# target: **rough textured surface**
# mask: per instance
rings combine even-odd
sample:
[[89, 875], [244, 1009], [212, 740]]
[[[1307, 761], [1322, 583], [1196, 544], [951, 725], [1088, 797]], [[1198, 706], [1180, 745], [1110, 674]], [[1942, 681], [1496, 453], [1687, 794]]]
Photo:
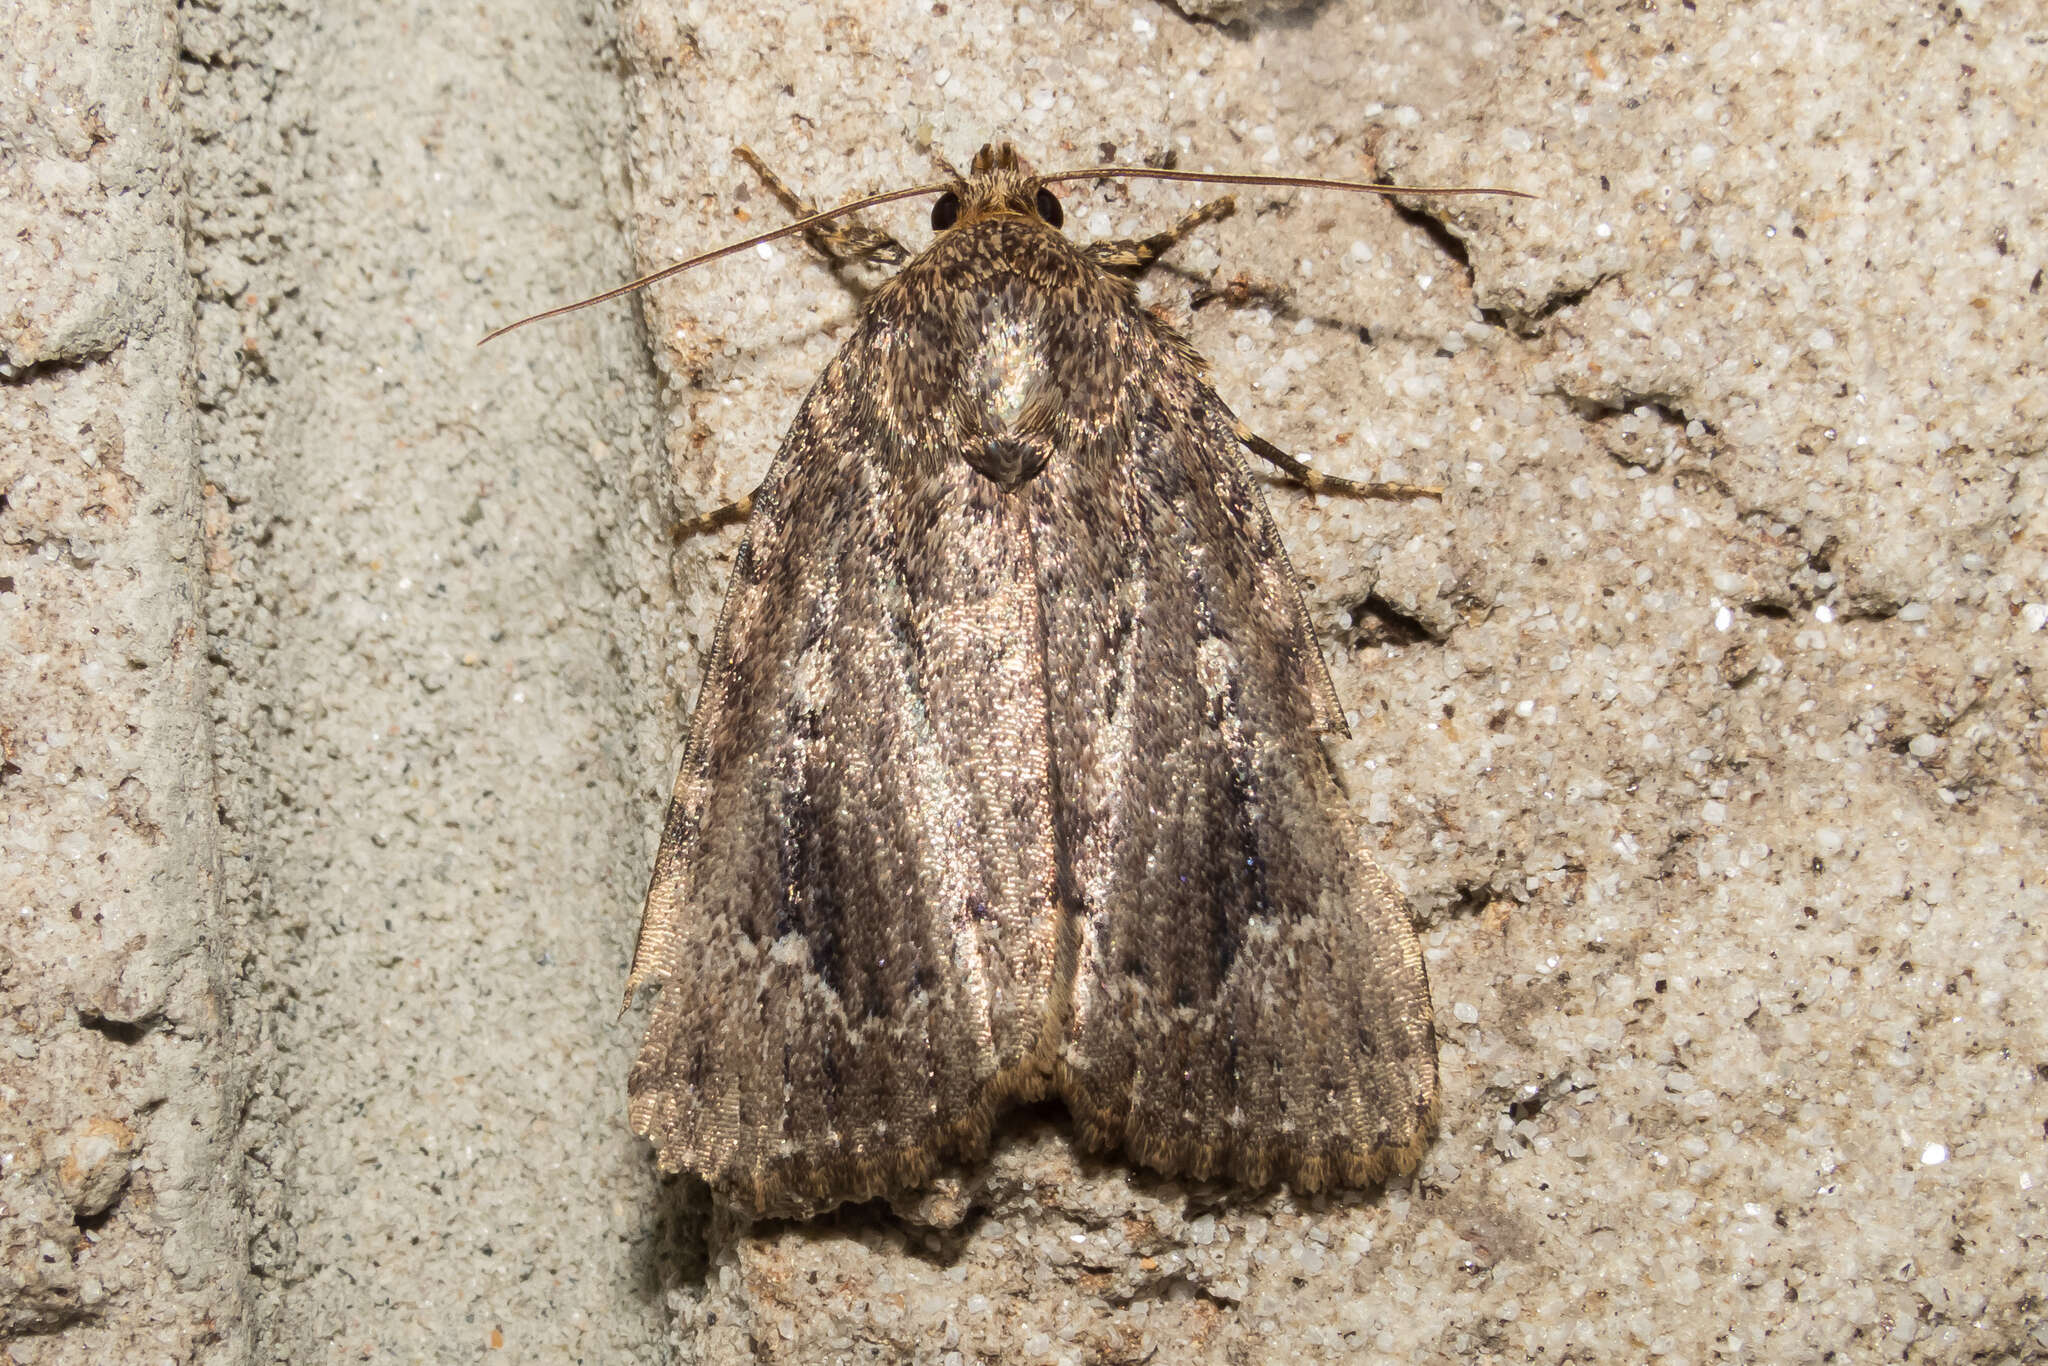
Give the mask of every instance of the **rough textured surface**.
[[260, 1072], [245, 1133], [257, 1360], [447, 1361], [504, 1349], [526, 1360], [612, 1362], [643, 1352], [659, 1323], [651, 1276], [659, 1213], [649, 1169], [618, 1121], [632, 1040], [616, 1027], [619, 975], [668, 759], [662, 735], [665, 577], [643, 351], [629, 314], [590, 315], [526, 355], [473, 347], [512, 295], [591, 289], [625, 270], [603, 175], [621, 135], [616, 87], [601, 66], [608, 15], [592, 8], [393, 11], [370, 3], [303, 14], [259, 5], [186, 15], [186, 116], [193, 133], [191, 219], [200, 278], [201, 378], [225, 881], [249, 963], [236, 1010]]
[[[2048, 563], [2045, 36], [2036, 8], [1637, 4], [1557, 13], [1423, 5], [1232, 6], [1227, 28], [1160, 6], [668, 5], [551, 10], [501, 7], [43, 7], [10, 20], [0, 176], [0, 360], [0, 1356], [19, 1362], [651, 1359], [980, 1361], [2038, 1360], [2048, 1356], [2042, 811]], [[1149, 282], [1214, 363], [1219, 391], [1263, 434], [1334, 472], [1445, 481], [1444, 506], [1351, 506], [1272, 491], [1356, 737], [1339, 754], [1356, 807], [1421, 910], [1443, 1045], [1444, 1130], [1415, 1183], [1316, 1202], [1164, 1182], [1074, 1155], [1058, 1113], [1018, 1115], [991, 1162], [916, 1198], [816, 1225], [739, 1228], [661, 1187], [623, 1125], [623, 1079], [641, 1016], [612, 1020], [664, 791], [736, 532], [669, 545], [671, 470], [685, 513], [751, 487], [859, 294], [786, 243], [661, 287], [646, 314], [665, 388], [658, 420], [632, 310], [619, 305], [470, 351], [484, 327], [627, 276], [611, 186], [650, 265], [748, 232], [780, 212], [727, 150], [741, 140], [821, 201], [905, 183], [999, 135], [1048, 164], [1177, 150], [1184, 164], [1517, 184], [1542, 204], [1422, 206], [1252, 191]], [[1155, 229], [1200, 194], [1138, 185], [1068, 195], [1076, 236]], [[920, 207], [880, 221], [921, 242]]]
[[653, 1352], [663, 1321], [653, 1290], [661, 1212], [650, 1170], [620, 1121], [632, 1039], [615, 1024], [620, 977], [667, 771], [666, 572], [644, 348], [629, 314], [596, 315], [552, 338], [577, 364], [472, 349], [502, 301], [594, 289], [627, 268], [605, 186], [624, 132], [602, 9], [416, 10], [240, 4], [179, 11], [76, 6], [35, 28], [13, 19], [7, 182], [10, 293], [0, 511], [5, 917], [0, 964], [8, 1054], [0, 1081], [0, 1355], [24, 1362], [470, 1360], [498, 1346], [527, 1360], [611, 1362]]
[[182, 128], [167, 92], [174, 75], [176, 30], [168, 13], [64, 2], [13, 14], [0, 67], [0, 275], [9, 282], [0, 311], [0, 1065], [0, 1335], [19, 1360], [40, 1360], [39, 1341], [61, 1342], [65, 1361], [231, 1361], [243, 1339], [243, 1278], [214, 1271], [240, 1264], [244, 1227], [233, 1203], [236, 1116], [247, 1074], [230, 1043], [206, 704], [202, 550], [190, 376], [193, 311], [178, 193]]
[[[1641, 1360], [2024, 1357], [2048, 1351], [2040, 1331], [2043, 1062], [2040, 810], [2044, 574], [2042, 236], [2041, 48], [2021, 42], [2021, 14], [1810, 17], [1793, 4], [1712, 15], [1676, 4], [1488, 21], [1480, 10], [1327, 6], [1240, 31], [1179, 23], [1169, 10], [900, 5], [748, 15], [650, 0], [629, 10], [642, 252], [650, 264], [760, 224], [773, 209], [726, 148], [742, 140], [822, 203], [927, 176], [926, 144], [960, 161], [987, 135], [1011, 136], [1046, 164], [1179, 150], [1183, 163], [1515, 185], [1543, 193], [1539, 206], [1459, 201], [1444, 219], [1369, 202], [1255, 192], [1151, 282], [1155, 299], [1188, 320], [1226, 398], [1265, 435], [1339, 473], [1443, 480], [1445, 507], [1342, 506], [1274, 491], [1358, 737], [1341, 754], [1355, 799], [1422, 911], [1444, 1044], [1444, 1133], [1412, 1188], [1317, 1203], [1176, 1186], [1074, 1161], [1056, 1119], [1028, 1132], [937, 1209], [719, 1236], [708, 1279], [678, 1285], [678, 1343], [706, 1359], [1103, 1360]], [[655, 329], [676, 401], [671, 453], [706, 502], [746, 490], [854, 303], [800, 248], [778, 246], [656, 290]], [[1069, 195], [1068, 224], [1097, 236], [1157, 228], [1200, 192], [1137, 185]]]

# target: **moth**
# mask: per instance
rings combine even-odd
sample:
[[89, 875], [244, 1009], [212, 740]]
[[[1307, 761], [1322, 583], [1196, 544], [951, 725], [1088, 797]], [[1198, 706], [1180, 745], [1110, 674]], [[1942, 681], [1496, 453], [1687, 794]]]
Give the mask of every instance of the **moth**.
[[1362, 843], [1322, 737], [1346, 728], [1293, 572], [1246, 460], [1258, 454], [1312, 488], [1402, 498], [1436, 492], [1410, 485], [1355, 485], [1317, 475], [1248, 431], [1210, 385], [1194, 347], [1140, 302], [1129, 278], [1192, 226], [1228, 211], [1223, 200], [1151, 239], [1074, 245], [1051, 183], [1107, 174], [1317, 184], [1116, 167], [1036, 177], [1008, 144], [981, 149], [967, 175], [818, 214], [770, 181], [805, 217], [776, 236], [888, 199], [935, 192], [933, 241], [915, 256], [868, 229], [814, 242], [904, 264], [866, 298], [851, 332], [802, 402], [764, 482], [739, 506], [748, 519], [657, 856], [627, 991], [660, 984], [643, 1045], [629, 1075], [630, 1117], [666, 1170], [694, 1172], [745, 1215], [798, 1217], [919, 1185], [946, 1159], [981, 1156], [1004, 1108], [1049, 1096], [1064, 1103], [1081, 1142], [1168, 1174], [1307, 1189], [1372, 1183], [1416, 1165], [1439, 1104], [1431, 1005], [1420, 948], [1402, 892]]

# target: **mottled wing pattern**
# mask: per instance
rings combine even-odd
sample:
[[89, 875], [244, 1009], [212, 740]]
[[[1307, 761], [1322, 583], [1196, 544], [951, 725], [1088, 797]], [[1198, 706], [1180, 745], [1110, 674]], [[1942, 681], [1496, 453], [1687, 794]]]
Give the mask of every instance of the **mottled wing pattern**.
[[1412, 1164], [1435, 1114], [1435, 1072], [1428, 989], [1405, 902], [1362, 847], [1320, 738], [1342, 724], [1282, 546], [1242, 462], [1236, 425], [1184, 343], [1035, 215], [1039, 188], [1005, 152], [982, 154], [950, 230], [869, 299], [860, 325], [808, 397], [754, 506], [658, 858], [632, 979], [663, 983], [630, 1085], [633, 1121], [671, 1170], [693, 1169], [749, 1214], [802, 1214], [919, 1182], [944, 1152], [980, 1149], [995, 1108], [1056, 1089], [1087, 1140], [1166, 1171], [1313, 1187], [1370, 1180]]
[[1129, 448], [1050, 462], [1034, 493], [1060, 828], [1082, 924], [1059, 1086], [1085, 1137], [1164, 1171], [1309, 1187], [1374, 1180], [1413, 1165], [1435, 1116], [1436, 1078], [1430, 1007], [1420, 952], [1404, 898], [1363, 848], [1318, 732], [1342, 727], [1283, 547], [1241, 460], [1233, 417], [1201, 377], [1196, 359], [1162, 330], [1135, 351], [1147, 383], [1121, 388]]
[[664, 1168], [694, 1170], [749, 1213], [799, 1215], [918, 1182], [943, 1150], [979, 1147], [994, 1106], [1044, 1087], [1053, 1035], [1046, 1019], [1058, 928], [1038, 604], [1024, 505], [963, 464], [875, 446], [889, 434], [863, 412], [864, 341], [857, 337], [811, 391], [755, 504], [667, 820], [632, 980], [663, 982], [629, 1085], [632, 1126], [655, 1141]]

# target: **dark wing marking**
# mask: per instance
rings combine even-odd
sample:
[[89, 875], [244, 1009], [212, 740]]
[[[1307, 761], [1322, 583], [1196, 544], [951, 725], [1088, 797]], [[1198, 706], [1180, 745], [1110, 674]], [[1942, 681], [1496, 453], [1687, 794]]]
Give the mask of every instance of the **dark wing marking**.
[[996, 1106], [1044, 1091], [1051, 1065], [1058, 926], [1038, 596], [1024, 506], [960, 462], [874, 447], [894, 437], [860, 408], [856, 339], [809, 394], [754, 505], [650, 886], [632, 980], [663, 983], [629, 1086], [633, 1127], [656, 1142], [663, 1168], [696, 1170], [732, 1202], [757, 1215], [800, 1215], [922, 1181], [945, 1151], [979, 1149]]
[[1130, 446], [1048, 466], [1034, 491], [1061, 840], [1082, 925], [1059, 1087], [1086, 1139], [1168, 1172], [1304, 1186], [1368, 1182], [1413, 1165], [1435, 1117], [1436, 1077], [1430, 1006], [1421, 955], [1404, 899], [1364, 849], [1317, 732], [1340, 723], [1283, 549], [1238, 453], [1234, 420], [1192, 364], [1168, 348], [1161, 361], [1170, 378], [1133, 397]]

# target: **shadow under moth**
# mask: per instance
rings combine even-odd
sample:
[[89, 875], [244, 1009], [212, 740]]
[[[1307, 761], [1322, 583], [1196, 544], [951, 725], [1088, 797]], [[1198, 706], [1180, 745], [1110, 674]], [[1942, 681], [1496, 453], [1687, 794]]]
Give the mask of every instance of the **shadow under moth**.
[[[1168, 1174], [1307, 1189], [1372, 1183], [1415, 1166], [1438, 1109], [1432, 1013], [1420, 947], [1398, 886], [1364, 848], [1321, 737], [1345, 725], [1279, 536], [1244, 460], [1254, 452], [1316, 490], [1401, 498], [1437, 491], [1321, 477], [1253, 435], [1210, 386], [1192, 345], [1140, 303], [1129, 279], [1190, 228], [1230, 211], [1220, 200], [1152, 238], [1074, 245], [1050, 183], [1111, 175], [1389, 190], [1394, 187], [1113, 167], [1035, 177], [1007, 145], [982, 149], [967, 176], [814, 213], [744, 152], [801, 220], [600, 296], [601, 300], [770, 237], [803, 230], [827, 256], [899, 262], [805, 398], [762, 485], [730, 510], [748, 517], [658, 853], [628, 987], [661, 988], [629, 1084], [631, 1122], [669, 1170], [694, 1172], [745, 1215], [799, 1217], [921, 1184], [945, 1158], [978, 1158], [1000, 1110], [1043, 1097], [1063, 1101], [1082, 1142]], [[874, 203], [935, 192], [934, 241], [914, 256], [879, 232], [826, 224]]]

